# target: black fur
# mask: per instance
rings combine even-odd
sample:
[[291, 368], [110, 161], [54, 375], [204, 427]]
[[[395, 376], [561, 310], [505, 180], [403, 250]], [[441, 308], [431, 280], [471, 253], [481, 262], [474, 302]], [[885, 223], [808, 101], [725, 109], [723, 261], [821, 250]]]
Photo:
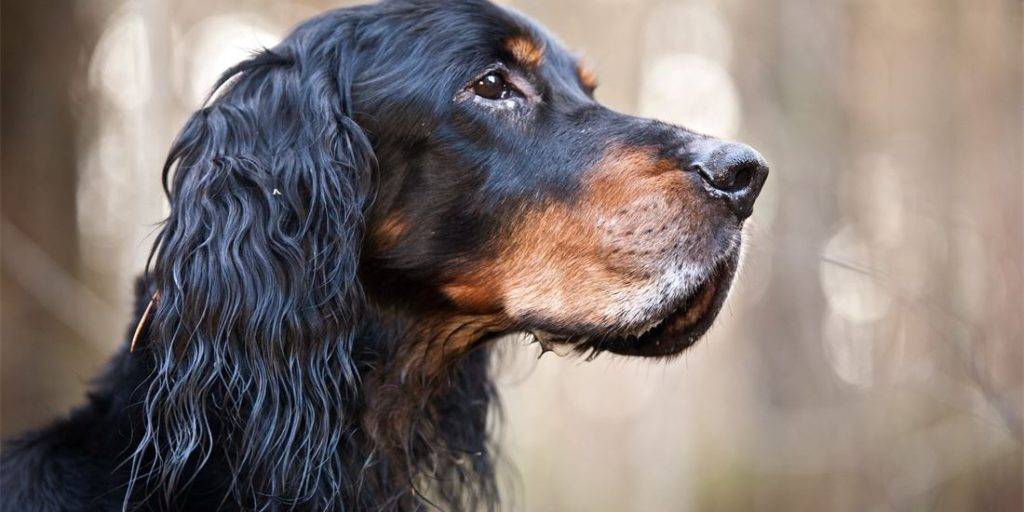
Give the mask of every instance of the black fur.
[[[442, 293], [442, 285], [486, 262], [494, 247], [531, 206], [581, 195], [581, 177], [609, 147], [638, 147], [662, 161], [678, 161], [684, 144], [707, 139], [676, 127], [616, 114], [595, 103], [573, 57], [526, 19], [482, 1], [395, 0], [334, 11], [301, 24], [277, 47], [260, 52], [226, 72], [206, 105], [189, 119], [171, 149], [162, 177], [172, 211], [156, 239], [146, 274], [137, 282], [135, 314], [126, 341], [85, 405], [63, 420], [5, 446], [0, 487], [4, 511], [205, 510], [476, 510], [497, 508], [494, 456], [486, 431], [495, 406], [487, 340], [508, 332], [530, 331], [529, 321], [555, 333], [573, 328], [564, 320], [519, 318], [480, 323], [480, 313]], [[543, 65], [514, 69], [537, 100], [515, 99], [516, 109], [484, 108], [467, 99], [467, 87], [493, 66], [516, 67], [506, 41], [522, 34], [543, 49]], [[611, 338], [594, 337], [581, 348], [660, 356], [680, 351], [700, 336], [696, 331], [682, 343], [626, 345]], [[691, 225], [714, 231], [708, 242], [724, 246], [739, 235], [735, 217], [691, 220]], [[397, 243], [378, 233], [396, 211], [406, 223]], [[137, 348], [128, 351], [133, 330], [142, 324]], [[726, 289], [721, 286], [712, 308], [720, 307]]]

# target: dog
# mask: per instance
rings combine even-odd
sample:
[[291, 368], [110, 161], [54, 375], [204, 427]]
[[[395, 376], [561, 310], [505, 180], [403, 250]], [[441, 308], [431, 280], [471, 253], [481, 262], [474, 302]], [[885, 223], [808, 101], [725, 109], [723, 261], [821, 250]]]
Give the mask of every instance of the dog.
[[594, 101], [595, 76], [556, 40], [523, 16], [481, 0], [391, 0], [328, 12], [301, 24], [280, 43], [225, 71], [205, 105], [190, 117], [170, 149], [162, 177], [171, 210], [154, 243], [146, 271], [136, 284], [136, 310], [123, 346], [82, 406], [67, 418], [6, 444], [2, 464], [3, 511], [211, 510], [485, 510], [499, 508], [492, 445], [486, 433], [496, 397], [488, 366], [495, 340], [520, 332], [537, 338], [544, 347], [590, 357], [602, 353], [667, 359], [693, 345], [712, 323], [728, 292], [740, 258], [742, 228], [769, 173], [764, 158], [751, 148], [657, 121], [616, 113]]

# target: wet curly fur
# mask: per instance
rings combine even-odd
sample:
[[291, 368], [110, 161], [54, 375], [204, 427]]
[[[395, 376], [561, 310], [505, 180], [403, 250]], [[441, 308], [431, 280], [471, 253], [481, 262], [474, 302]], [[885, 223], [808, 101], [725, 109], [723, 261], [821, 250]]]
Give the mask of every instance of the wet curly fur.
[[660, 122], [615, 113], [593, 100], [594, 78], [573, 55], [523, 17], [481, 0], [393, 0], [325, 13], [300, 25], [281, 42], [226, 71], [205, 105], [188, 120], [171, 148], [162, 176], [171, 211], [155, 241], [146, 272], [137, 284], [135, 314], [124, 344], [84, 406], [63, 420], [5, 446], [0, 487], [4, 511], [204, 510], [486, 510], [498, 507], [494, 448], [487, 434], [498, 408], [490, 371], [491, 341], [508, 333], [527, 333], [580, 354], [604, 352], [647, 357], [673, 357], [697, 341], [719, 312], [738, 262], [742, 225], [768, 173], [762, 157], [751, 149]]

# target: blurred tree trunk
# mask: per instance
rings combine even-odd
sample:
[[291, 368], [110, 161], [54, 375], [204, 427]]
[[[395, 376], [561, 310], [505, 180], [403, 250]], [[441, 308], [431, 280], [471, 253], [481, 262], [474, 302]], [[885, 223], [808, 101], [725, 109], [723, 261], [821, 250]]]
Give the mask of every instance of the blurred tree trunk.
[[[0, 318], [2, 345], [2, 411], [0, 415], [0, 435], [15, 434], [80, 397], [82, 357], [88, 357], [81, 332], [57, 319], [54, 305], [45, 300], [50, 279], [64, 281], [77, 274], [79, 260], [76, 221], [76, 126], [72, 93], [84, 79], [86, 58], [81, 49], [93, 47], [95, 31], [75, 16], [75, 2], [61, 1], [6, 2], [2, 3], [2, 147], [0, 153], [3, 186], [0, 207], [3, 228]], [[36, 368], [52, 368], [44, 375], [24, 375]], [[76, 369], [66, 366], [70, 361]]]

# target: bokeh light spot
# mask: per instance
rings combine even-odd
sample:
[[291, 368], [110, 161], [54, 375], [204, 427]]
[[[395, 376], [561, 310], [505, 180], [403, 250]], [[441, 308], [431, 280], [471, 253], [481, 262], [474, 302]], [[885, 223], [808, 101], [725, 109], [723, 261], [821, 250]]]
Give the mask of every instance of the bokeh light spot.
[[733, 79], [722, 65], [706, 57], [687, 53], [678, 53], [657, 57], [644, 72], [641, 86], [640, 107], [641, 115], [684, 126], [695, 131], [726, 138], [734, 137], [740, 125], [740, 102], [738, 92]]
[[211, 88], [223, 72], [232, 66], [250, 57], [254, 52], [275, 46], [281, 39], [279, 31], [258, 17], [244, 15], [223, 15], [205, 19], [189, 30], [184, 40], [189, 49], [185, 53], [190, 59], [187, 65], [188, 73], [187, 100], [196, 106], [205, 99]]
[[683, 52], [702, 56], [727, 66], [732, 56], [733, 41], [725, 20], [714, 6], [700, 3], [672, 3], [656, 6], [647, 18], [645, 34], [645, 47], [648, 55], [657, 55], [667, 52]]
[[142, 16], [130, 9], [124, 9], [114, 17], [99, 39], [89, 67], [89, 82], [92, 87], [100, 91], [103, 97], [120, 109], [127, 110], [138, 108], [149, 98], [152, 88], [150, 55], [146, 29]]
[[851, 225], [841, 226], [825, 245], [820, 266], [820, 278], [823, 291], [830, 307], [837, 313], [850, 321], [865, 322], [879, 319], [889, 310], [892, 298], [883, 285], [868, 244], [859, 235]]
[[835, 375], [845, 383], [858, 387], [868, 387], [874, 384], [875, 377], [874, 358], [876, 335], [873, 323], [854, 322], [834, 311], [830, 311], [823, 325], [823, 341], [826, 355]]

